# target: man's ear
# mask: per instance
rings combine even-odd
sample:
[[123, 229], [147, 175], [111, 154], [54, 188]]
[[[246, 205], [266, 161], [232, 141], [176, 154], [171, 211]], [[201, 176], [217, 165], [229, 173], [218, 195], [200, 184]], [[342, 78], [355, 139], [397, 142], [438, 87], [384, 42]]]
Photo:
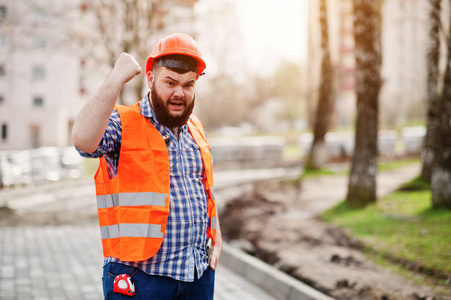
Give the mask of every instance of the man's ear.
[[152, 71], [149, 71], [147, 74], [147, 81], [149, 89], [152, 89], [153, 82], [154, 78], [154, 75]]

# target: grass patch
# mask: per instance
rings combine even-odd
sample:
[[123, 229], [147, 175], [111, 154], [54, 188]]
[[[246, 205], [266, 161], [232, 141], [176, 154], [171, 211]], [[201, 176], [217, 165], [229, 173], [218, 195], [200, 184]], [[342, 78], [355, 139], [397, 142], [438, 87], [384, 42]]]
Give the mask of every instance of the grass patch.
[[[378, 164], [378, 171], [388, 171], [395, 170], [402, 167], [412, 164], [421, 162], [418, 158], [407, 158], [409, 159], [404, 159], [385, 161], [380, 161]], [[310, 170], [305, 168], [302, 174], [300, 179], [305, 178], [311, 178], [323, 176], [328, 175], [344, 175], [348, 176], [350, 171], [348, 170], [332, 170], [325, 166], [318, 170]], [[416, 182], [408, 183], [412, 186], [406, 186], [405, 189], [412, 188], [410, 189], [415, 190], [430, 189], [426, 182], [422, 182], [421, 178], [418, 177]], [[419, 187], [424, 185], [425, 183], [427, 188]], [[413, 185], [417, 184], [417, 186]]]
[[331, 169], [327, 167], [323, 167], [317, 170], [308, 169], [304, 166], [302, 174], [300, 175], [300, 179], [305, 178], [314, 178], [322, 176], [333, 175], [338, 175], [347, 176], [349, 175], [349, 171], [346, 167], [346, 169], [341, 168], [339, 169]]
[[286, 181], [290, 184], [294, 185], [298, 186], [304, 178], [314, 178], [327, 175], [342, 175], [347, 174], [347, 171], [334, 171], [324, 167], [318, 170], [311, 170], [303, 168], [303, 169], [302, 173], [295, 179]]
[[322, 176], [327, 175], [334, 175], [338, 173], [333, 171], [325, 167], [322, 168], [318, 170], [316, 170], [304, 169], [302, 175], [301, 173], [301, 178], [313, 178]]
[[[451, 210], [439, 209], [431, 209], [431, 193], [428, 189], [410, 192], [398, 191], [381, 199], [376, 203], [360, 210], [349, 207], [345, 201], [323, 213], [322, 218], [327, 221], [349, 229], [352, 235], [363, 241], [372, 254], [389, 263], [395, 263], [409, 269], [421, 272], [429, 276], [445, 280], [451, 273]], [[417, 185], [414, 180], [412, 185]]]
[[401, 159], [385, 161], [379, 161], [378, 164], [378, 171], [389, 171], [393, 170], [412, 164], [416, 163], [420, 163], [420, 158], [410, 158], [406, 159]]
[[430, 190], [430, 184], [421, 178], [421, 176], [418, 176], [416, 177], [410, 181], [402, 185], [399, 189], [399, 191], [405, 191], [403, 192], [414, 191], [421, 191]]

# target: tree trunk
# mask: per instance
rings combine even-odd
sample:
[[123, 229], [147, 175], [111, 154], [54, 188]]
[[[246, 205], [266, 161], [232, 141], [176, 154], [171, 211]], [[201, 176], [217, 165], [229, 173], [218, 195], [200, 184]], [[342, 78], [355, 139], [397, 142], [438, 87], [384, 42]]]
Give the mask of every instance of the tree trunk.
[[428, 73], [427, 80], [427, 87], [428, 97], [426, 123], [427, 121], [427, 132], [426, 134], [424, 148], [422, 152], [422, 168], [421, 175], [422, 179], [430, 183], [433, 165], [435, 165], [437, 158], [437, 140], [440, 128], [439, 109], [440, 104], [438, 87], [439, 69], [440, 45], [440, 31], [441, 21], [440, 17], [441, 13], [441, 0], [430, 0], [431, 9], [430, 14], [429, 42], [429, 46], [427, 58], [427, 69]]
[[444, 79], [444, 83], [439, 112], [440, 122], [437, 148], [438, 157], [437, 162], [433, 169], [431, 180], [432, 198], [432, 204], [433, 208], [444, 207], [451, 209], [451, 126], [450, 122], [451, 118], [451, 26], [450, 26], [447, 43], [448, 53], [446, 70]]
[[327, 7], [326, 0], [320, 0], [320, 13], [321, 35], [322, 39], [321, 44], [322, 55], [321, 72], [319, 97], [314, 121], [313, 134], [313, 140], [305, 166], [305, 169], [310, 169], [317, 170], [321, 168], [327, 158], [325, 139], [325, 136], [330, 126], [334, 105], [333, 96], [334, 76], [331, 62], [329, 46], [328, 24], [327, 15]]
[[357, 112], [355, 146], [348, 186], [347, 203], [354, 207], [363, 207], [368, 204], [376, 201], [377, 146], [378, 118], [378, 101], [381, 84], [381, 77], [380, 72], [382, 59], [381, 56], [380, 33], [381, 21], [381, 10], [382, 0], [354, 0], [354, 34], [355, 42], [357, 98]]

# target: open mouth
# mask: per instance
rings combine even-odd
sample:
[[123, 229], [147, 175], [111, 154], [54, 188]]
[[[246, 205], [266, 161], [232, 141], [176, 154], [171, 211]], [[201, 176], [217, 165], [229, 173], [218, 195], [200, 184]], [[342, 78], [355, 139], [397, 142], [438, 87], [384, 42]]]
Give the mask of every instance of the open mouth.
[[183, 108], [185, 105], [186, 104], [182, 101], [180, 101], [172, 100], [168, 102], [168, 106], [169, 106], [174, 109], [178, 110]]

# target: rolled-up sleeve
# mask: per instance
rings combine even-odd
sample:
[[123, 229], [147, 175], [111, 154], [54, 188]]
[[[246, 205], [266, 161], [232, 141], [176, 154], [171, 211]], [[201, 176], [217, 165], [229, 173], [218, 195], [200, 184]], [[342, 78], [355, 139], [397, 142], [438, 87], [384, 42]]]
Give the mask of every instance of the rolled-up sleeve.
[[122, 129], [121, 124], [120, 117], [117, 110], [113, 110], [104, 134], [97, 148], [93, 153], [89, 153], [82, 151], [77, 148], [76, 149], [82, 157], [89, 158], [97, 158], [105, 156], [114, 156], [119, 151], [121, 142], [121, 135]]

